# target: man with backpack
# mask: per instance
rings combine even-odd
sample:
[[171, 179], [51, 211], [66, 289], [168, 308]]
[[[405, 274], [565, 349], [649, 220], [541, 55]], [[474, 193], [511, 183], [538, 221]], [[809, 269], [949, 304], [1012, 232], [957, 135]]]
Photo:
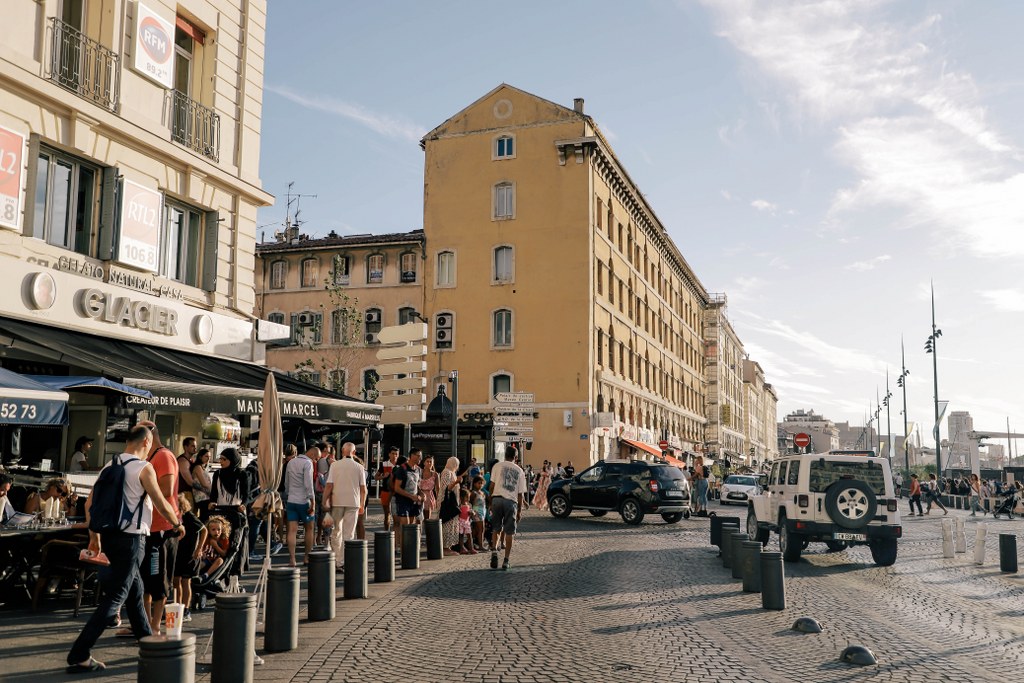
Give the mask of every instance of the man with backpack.
[[[138, 423], [148, 428], [152, 436], [152, 445], [148, 460], [155, 472], [162, 495], [175, 512], [173, 522], [159, 517], [153, 520], [146, 546], [146, 561], [143, 567], [143, 580], [145, 591], [145, 602], [153, 632], [158, 633], [166, 602], [173, 589], [173, 570], [176, 562], [178, 534], [172, 532], [172, 528], [180, 519], [177, 502], [179, 475], [177, 459], [171, 450], [162, 445], [157, 427], [153, 422], [146, 421]], [[126, 637], [128, 629], [124, 629], [118, 634]]]
[[146, 460], [153, 443], [152, 432], [141, 424], [129, 430], [125, 453], [114, 457], [100, 473], [86, 503], [86, 514], [90, 538], [88, 552], [93, 559], [102, 552], [110, 563], [98, 571], [102, 590], [96, 609], [71, 648], [67, 658], [67, 673], [86, 673], [104, 669], [105, 665], [91, 657], [91, 650], [123, 603], [134, 637], [138, 639], [152, 634], [153, 630], [144, 606], [140, 569], [145, 553], [145, 540], [152, 522], [154, 506], [177, 540], [184, 534], [184, 529], [178, 521], [177, 512], [167, 501], [159, 485], [155, 469]]

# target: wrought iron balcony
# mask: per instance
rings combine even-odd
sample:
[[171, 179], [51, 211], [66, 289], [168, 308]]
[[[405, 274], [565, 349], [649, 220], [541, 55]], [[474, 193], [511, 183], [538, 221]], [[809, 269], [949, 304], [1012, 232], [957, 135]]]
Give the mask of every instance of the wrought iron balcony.
[[89, 38], [75, 28], [53, 16], [52, 21], [52, 39], [49, 70], [49, 80], [111, 111], [116, 111], [118, 106], [120, 73], [118, 54]]
[[219, 161], [220, 129], [220, 116], [211, 109], [200, 104], [179, 91], [173, 90], [172, 122], [171, 131], [173, 140], [215, 161]]

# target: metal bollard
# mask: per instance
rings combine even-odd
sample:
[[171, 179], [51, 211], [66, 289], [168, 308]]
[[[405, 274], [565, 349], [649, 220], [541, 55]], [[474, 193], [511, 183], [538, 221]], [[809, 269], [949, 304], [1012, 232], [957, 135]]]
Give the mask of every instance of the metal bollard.
[[1016, 573], [1018, 569], [1017, 549], [1016, 536], [1013, 534], [999, 534], [1000, 563], [1000, 571], [1006, 573]]
[[216, 596], [213, 629], [211, 683], [252, 683], [254, 679], [254, 669], [257, 610], [257, 598], [256, 594], [240, 593], [221, 593]]
[[732, 546], [730, 540], [730, 535], [739, 531], [738, 525], [727, 524], [722, 527], [721, 532], [722, 536], [721, 553], [722, 563], [724, 568], [731, 568], [732, 564]]
[[426, 542], [427, 560], [440, 560], [443, 556], [442, 529], [442, 524], [440, 519], [427, 519], [424, 523]]
[[179, 636], [162, 636], [156, 635], [143, 637], [139, 642], [138, 683], [195, 683], [195, 634], [183, 634]]
[[955, 542], [955, 547], [954, 549], [956, 553], [966, 553], [966, 536], [964, 519], [958, 516], [955, 520], [955, 532], [954, 536]]
[[264, 649], [269, 652], [278, 652], [291, 650], [297, 648], [299, 612], [299, 590], [300, 574], [298, 568], [272, 568], [268, 570], [265, 634]]
[[785, 596], [784, 570], [781, 552], [761, 552], [759, 560], [760, 575], [761, 581], [762, 609], [784, 610], [786, 605]]
[[367, 576], [368, 546], [366, 540], [346, 540], [344, 544], [344, 555], [345, 563], [343, 596], [345, 599], [362, 598], [368, 597], [368, 580]]
[[951, 519], [944, 519], [941, 521], [942, 527], [942, 549], [944, 558], [951, 558], [954, 556], [953, 533], [953, 524]]
[[307, 614], [309, 621], [321, 621], [330, 620], [335, 617], [335, 600], [336, 596], [335, 579], [335, 555], [333, 551], [313, 551], [309, 557], [307, 595], [308, 610]]
[[420, 526], [414, 523], [401, 526], [401, 569], [418, 569], [420, 565]]
[[724, 524], [734, 523], [738, 529], [740, 525], [740, 517], [722, 516], [710, 517], [710, 544], [719, 548], [721, 554], [722, 537], [721, 528]]
[[374, 535], [374, 583], [381, 583], [391, 582], [395, 580], [395, 548], [393, 531], [377, 531]]
[[742, 579], [742, 544], [750, 539], [747, 534], [742, 532], [732, 532], [728, 538], [732, 545], [731, 554], [731, 576], [735, 579]]
[[760, 556], [762, 549], [762, 544], [757, 541], [746, 540], [741, 545], [742, 589], [745, 592], [761, 592]]
[[987, 537], [988, 525], [986, 524], [979, 524], [976, 531], [976, 536], [974, 548], [974, 562], [978, 565], [983, 565], [986, 551], [985, 545]]

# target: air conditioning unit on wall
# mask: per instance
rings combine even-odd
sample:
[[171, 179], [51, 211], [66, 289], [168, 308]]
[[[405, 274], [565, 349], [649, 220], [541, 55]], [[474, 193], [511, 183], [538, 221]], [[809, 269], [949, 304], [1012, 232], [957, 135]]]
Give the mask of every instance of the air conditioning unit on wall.
[[377, 324], [381, 322], [381, 314], [379, 310], [370, 310], [365, 312], [364, 317], [364, 322], [367, 324]]
[[367, 333], [365, 336], [365, 340], [367, 344], [379, 344], [378, 333]]
[[304, 312], [299, 314], [297, 319], [298, 325], [303, 326], [310, 326], [314, 324], [315, 318], [313, 313]]

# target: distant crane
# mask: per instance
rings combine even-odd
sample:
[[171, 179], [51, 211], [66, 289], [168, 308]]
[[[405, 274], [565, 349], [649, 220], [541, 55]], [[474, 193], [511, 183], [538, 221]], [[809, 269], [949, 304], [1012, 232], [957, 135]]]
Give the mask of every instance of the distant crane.
[[[968, 431], [967, 436], [968, 440], [977, 442], [975, 450], [982, 445], [981, 441], [985, 439], [1006, 438], [1009, 446], [1011, 440], [1018, 439], [1024, 439], [1024, 434], [1011, 432], [1007, 429], [1006, 431]], [[972, 471], [978, 474], [977, 466], [972, 463]], [[1011, 458], [1013, 454], [1008, 451], [1007, 457]]]

